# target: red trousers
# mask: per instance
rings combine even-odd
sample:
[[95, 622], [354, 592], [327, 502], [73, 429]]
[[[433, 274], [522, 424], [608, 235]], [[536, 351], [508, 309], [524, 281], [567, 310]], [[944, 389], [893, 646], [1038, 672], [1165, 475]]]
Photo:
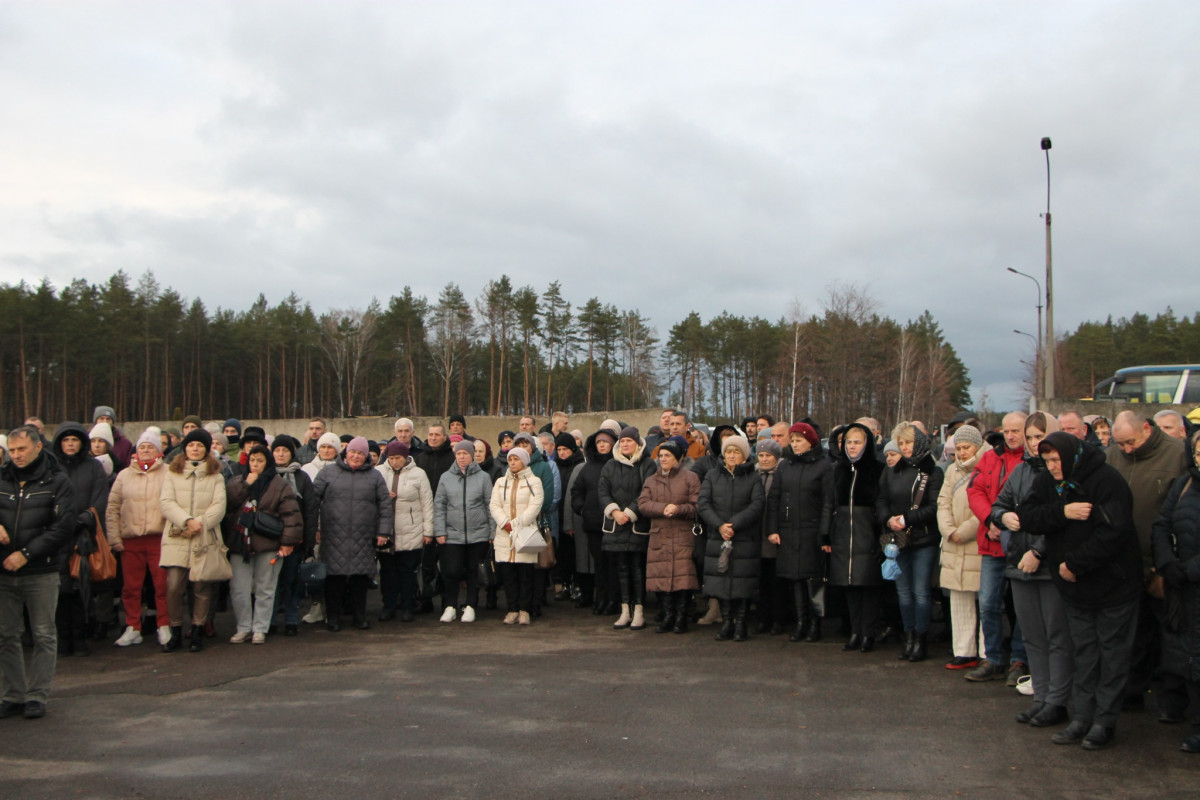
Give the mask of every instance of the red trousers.
[[147, 570], [154, 584], [157, 621], [159, 627], [170, 625], [167, 610], [167, 571], [159, 566], [161, 547], [161, 535], [150, 535], [122, 539], [124, 550], [120, 555], [123, 578], [122, 599], [125, 610], [126, 625], [141, 630], [142, 590]]

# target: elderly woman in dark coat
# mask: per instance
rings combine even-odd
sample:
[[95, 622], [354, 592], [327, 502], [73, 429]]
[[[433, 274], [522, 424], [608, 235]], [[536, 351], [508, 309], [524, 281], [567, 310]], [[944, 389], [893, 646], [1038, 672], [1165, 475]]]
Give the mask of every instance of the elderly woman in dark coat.
[[879, 594], [883, 581], [881, 573], [882, 554], [878, 541], [879, 527], [875, 519], [875, 504], [879, 491], [879, 478], [886, 466], [876, 458], [873, 433], [865, 426], [857, 422], [834, 430], [831, 440], [841, 440], [826, 498], [822, 519], [826, 521], [821, 548], [830, 555], [829, 580], [831, 585], [844, 587], [850, 622], [851, 635], [842, 650], [869, 652], [875, 649], [874, 628], [879, 614]]
[[658, 470], [647, 478], [639, 496], [638, 507], [641, 513], [651, 521], [646, 573], [646, 589], [657, 593], [664, 611], [663, 619], [655, 632], [687, 633], [688, 620], [688, 593], [700, 588], [693, 561], [693, 530], [700, 490], [700, 478], [682, 465], [687, 449], [686, 439], [675, 435], [658, 445]]
[[601, 469], [598, 485], [599, 502], [604, 512], [602, 550], [613, 555], [622, 611], [613, 628], [639, 630], [644, 629], [645, 555], [648, 545], [649, 523], [641, 515], [637, 502], [646, 478], [655, 469], [653, 460], [648, 457], [644, 442], [636, 428], [628, 426], [621, 431], [613, 458]]
[[816, 642], [821, 638], [820, 613], [814, 613], [813, 593], [810, 581], [820, 581], [825, 575], [825, 555], [821, 549], [823, 531], [827, 529], [832, 511], [825, 502], [832, 485], [833, 463], [828, 458], [812, 425], [800, 421], [789, 428], [789, 448], [776, 472], [767, 501], [767, 534], [778, 546], [776, 561], [776, 576], [788, 585], [794, 602], [797, 625], [789, 640]]
[[1048, 434], [1037, 447], [1046, 469], [1035, 478], [1031, 495], [1020, 517], [1022, 528], [1045, 536], [1046, 550], [1042, 555], [1065, 602], [1074, 655], [1072, 722], [1051, 739], [1056, 744], [1081, 744], [1086, 749], [1100, 749], [1112, 743], [1131, 664], [1139, 598], [1143, 591], [1140, 546], [1132, 518], [1132, 493], [1117, 469], [1106, 463], [1104, 451], [1061, 431]]
[[328, 567], [325, 585], [326, 625], [330, 631], [340, 631], [340, 618], [346, 594], [349, 589], [352, 616], [355, 627], [366, 630], [369, 626], [366, 617], [366, 598], [370, 576], [375, 570], [376, 539], [390, 537], [393, 532], [393, 510], [388, 488], [383, 478], [370, 461], [368, 442], [362, 437], [355, 437], [333, 463], [319, 472], [314, 482], [314, 491], [321, 501], [320, 514], [321, 557]]
[[595, 615], [616, 613], [616, 592], [611, 561], [602, 550], [604, 517], [599, 495], [599, 476], [605, 464], [612, 459], [619, 430], [615, 432], [603, 427], [588, 437], [584, 443], [585, 463], [573, 472], [569, 491], [572, 509], [581, 521], [577, 536], [582, 533], [594, 573], [586, 573], [587, 561], [576, 565], [582, 578], [581, 599], [585, 605], [591, 604]]
[[908, 530], [908, 543], [901, 548], [897, 561], [901, 571], [895, 581], [907, 641], [899, 659], [915, 662], [927, 659], [927, 637], [931, 618], [932, 576], [937, 565], [941, 538], [937, 520], [937, 499], [944, 481], [944, 474], [936, 465], [932, 456], [930, 439], [918, 428], [906, 422], [895, 427], [892, 437], [900, 448], [902, 459], [893, 467], [886, 468], [882, 474], [876, 504], [877, 521], [886, 534], [898, 537], [903, 531]]
[[1200, 434], [1195, 434], [1190, 441], [1191, 468], [1176, 481], [1165, 500], [1152, 530], [1152, 544], [1155, 567], [1165, 582], [1167, 616], [1163, 640], [1163, 670], [1186, 685], [1194, 726], [1193, 734], [1181, 743], [1182, 751], [1200, 754]]
[[765, 495], [762, 482], [749, 459], [751, 446], [744, 436], [730, 436], [723, 441], [724, 465], [709, 471], [700, 487], [699, 509], [708, 537], [704, 567], [706, 593], [718, 600], [723, 618], [722, 626], [717, 635], [718, 640], [744, 641], [748, 638], [746, 619], [750, 599], [757, 596], [761, 550], [761, 518], [765, 510]]

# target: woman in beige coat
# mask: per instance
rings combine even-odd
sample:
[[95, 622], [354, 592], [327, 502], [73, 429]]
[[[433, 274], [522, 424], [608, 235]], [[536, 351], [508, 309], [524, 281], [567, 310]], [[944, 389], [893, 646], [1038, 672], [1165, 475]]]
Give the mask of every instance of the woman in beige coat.
[[946, 663], [946, 668], [956, 670], [978, 666], [980, 637], [976, 634], [979, 627], [976, 602], [980, 586], [981, 562], [976, 539], [979, 521], [969, 507], [967, 488], [977, 462], [982, 439], [978, 429], [964, 424], [954, 436], [955, 459], [947, 468], [943, 485], [938, 497], [937, 517], [942, 538], [940, 585], [949, 593], [951, 613], [953, 658]]
[[[211, 453], [212, 439], [206, 430], [198, 429], [190, 432], [182, 443], [183, 452], [171, 462], [163, 485], [160, 506], [167, 523], [162, 540], [160, 566], [167, 569], [167, 605], [171, 628], [171, 639], [163, 647], [163, 652], [171, 652], [181, 647], [185, 594], [188, 583], [193, 539], [198, 535], [212, 530], [220, 540], [220, 525], [226, 509], [226, 490], [219, 463]], [[211, 594], [211, 583], [197, 581], [193, 586], [193, 603], [189, 650], [196, 653], [203, 648], [203, 628], [208, 616]]]
[[507, 454], [509, 469], [493, 487], [490, 504], [491, 515], [497, 526], [494, 542], [495, 563], [504, 587], [508, 611], [503, 624], [530, 625], [530, 612], [533, 601], [533, 572], [539, 556], [535, 553], [518, 553], [514, 551], [511, 536], [514, 531], [536, 527], [544, 496], [542, 482], [529, 468], [530, 455], [524, 448], [515, 447]]

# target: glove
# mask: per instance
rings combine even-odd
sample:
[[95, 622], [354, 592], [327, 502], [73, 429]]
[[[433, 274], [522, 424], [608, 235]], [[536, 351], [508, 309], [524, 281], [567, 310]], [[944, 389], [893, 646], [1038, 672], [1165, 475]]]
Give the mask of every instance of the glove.
[[1163, 575], [1165, 583], [1173, 588], [1180, 588], [1187, 583], [1187, 577], [1186, 572], [1180, 561], [1176, 560], [1168, 563], [1158, 571]]

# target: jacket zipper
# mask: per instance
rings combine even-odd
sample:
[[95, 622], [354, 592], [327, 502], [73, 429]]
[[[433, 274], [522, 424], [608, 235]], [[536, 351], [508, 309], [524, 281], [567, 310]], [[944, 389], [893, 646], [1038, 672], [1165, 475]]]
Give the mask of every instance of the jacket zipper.
[[854, 542], [854, 493], [857, 477], [857, 468], [851, 467], [853, 475], [850, 490], [849, 504], [850, 512], [850, 542], [848, 568], [848, 585], [852, 585]]

